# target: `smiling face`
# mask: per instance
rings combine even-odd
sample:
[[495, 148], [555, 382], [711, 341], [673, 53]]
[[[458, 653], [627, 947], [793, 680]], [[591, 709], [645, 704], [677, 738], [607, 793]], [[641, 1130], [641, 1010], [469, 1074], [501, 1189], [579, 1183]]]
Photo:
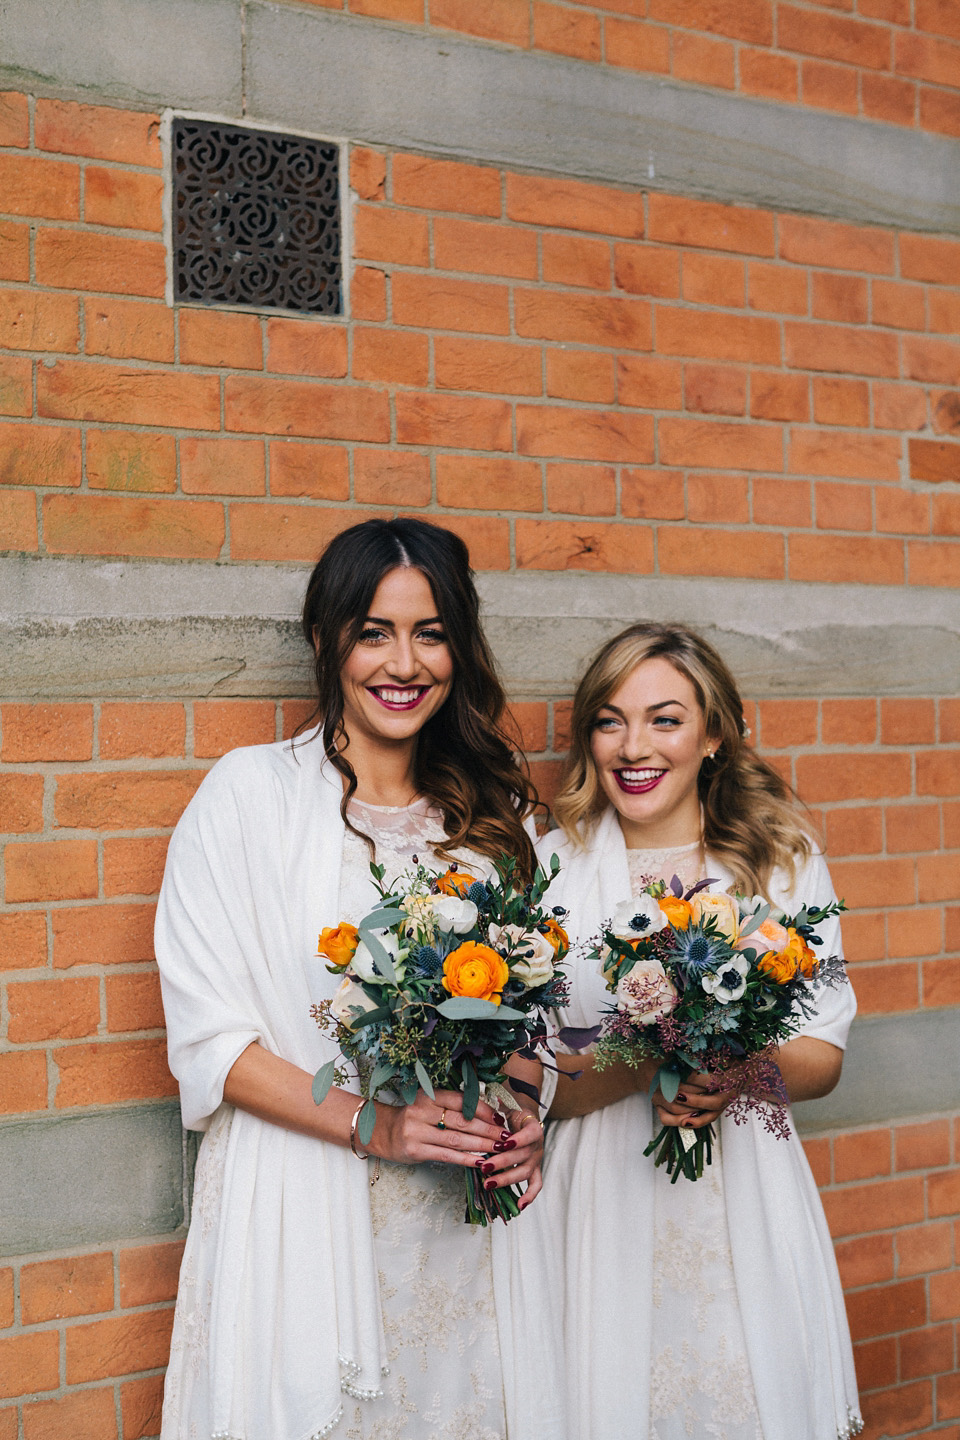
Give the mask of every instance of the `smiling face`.
[[701, 764], [718, 743], [707, 735], [704, 714], [692, 683], [663, 657], [654, 657], [638, 664], [598, 713], [591, 732], [590, 747], [602, 789], [617, 811], [627, 844], [632, 848], [654, 848], [681, 845], [696, 840], [700, 834], [700, 813], [697, 780]]
[[362, 747], [366, 743], [412, 747], [421, 728], [449, 697], [453, 682], [454, 664], [430, 585], [421, 571], [405, 565], [388, 571], [374, 593], [361, 633], [341, 670], [344, 727], [352, 743]]

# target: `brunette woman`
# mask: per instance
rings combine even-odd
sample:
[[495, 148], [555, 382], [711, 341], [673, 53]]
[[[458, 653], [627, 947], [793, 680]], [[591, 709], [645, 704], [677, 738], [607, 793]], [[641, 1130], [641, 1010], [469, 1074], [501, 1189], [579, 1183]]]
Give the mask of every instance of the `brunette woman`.
[[337, 984], [316, 954], [320, 929], [364, 917], [377, 899], [368, 868], [375, 857], [391, 879], [414, 859], [488, 875], [500, 854], [516, 855], [521, 874], [531, 876], [535, 854], [524, 823], [535, 799], [501, 726], [505, 701], [482, 633], [466, 547], [449, 531], [409, 519], [360, 523], [334, 539], [311, 574], [303, 614], [304, 634], [316, 657], [317, 725], [297, 741], [236, 750], [215, 765], [181, 820], [171, 844], [156, 933], [172, 1068], [180, 1083], [184, 1124], [204, 1133], [178, 1298], [162, 1428], [163, 1440], [314, 1440], [327, 1435], [384, 1440], [504, 1440], [504, 1399], [492, 1281], [491, 1232], [463, 1224], [463, 1166], [483, 1163], [488, 1186], [526, 1181], [528, 1201], [538, 1190], [542, 1127], [526, 1110], [509, 1127], [486, 1104], [467, 1122], [459, 1093], [444, 1091], [396, 1108], [379, 1102], [372, 1140], [364, 1151], [355, 1137], [359, 1095], [336, 1087], [318, 1108], [311, 1098], [311, 1076], [336, 1050], [311, 1020], [311, 1004], [332, 996]]
[[[510, 1241], [529, 1275], [532, 1243], [551, 1244], [556, 1263], [550, 1281], [515, 1320], [534, 1346], [552, 1322], [565, 1334], [558, 1384], [567, 1385], [566, 1440], [838, 1440], [862, 1429], [842, 1294], [822, 1206], [799, 1140], [776, 1138], [755, 1115], [738, 1125], [721, 1117], [732, 1096], [711, 1091], [706, 1076], [694, 1076], [672, 1103], [648, 1091], [657, 1064], [597, 1070], [578, 1056], [561, 1063], [585, 1072], [579, 1080], [559, 1079], [547, 1144], [544, 1200]], [[709, 877], [715, 890], [763, 895], [789, 913], [836, 898], [802, 810], [781, 777], [745, 743], [742, 703], [732, 676], [719, 655], [698, 634], [679, 624], [635, 624], [602, 647], [574, 697], [571, 750], [554, 812], [563, 830], [544, 837], [544, 852], [558, 850], [563, 867], [556, 888], [575, 935], [584, 940], [651, 879], [678, 877], [688, 886]], [[848, 983], [837, 989], [815, 988], [816, 1012], [779, 1051], [779, 1066], [791, 1101], [823, 1096], [836, 1085], [855, 1001]], [[673, 1183], [643, 1152], [653, 1133], [654, 1111], [659, 1126], [714, 1127], [720, 1138], [703, 1179]], [[592, 1026], [612, 1004], [593, 962], [576, 964], [567, 1023]], [[838, 924], [823, 923], [824, 954], [841, 952]]]

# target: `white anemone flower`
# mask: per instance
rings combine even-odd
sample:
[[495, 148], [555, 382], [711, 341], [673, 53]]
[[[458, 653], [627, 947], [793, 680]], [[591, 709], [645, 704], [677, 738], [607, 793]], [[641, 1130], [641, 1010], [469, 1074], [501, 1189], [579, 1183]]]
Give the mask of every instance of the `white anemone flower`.
[[623, 901], [616, 908], [610, 927], [613, 933], [619, 938], [630, 940], [640, 938], [648, 938], [662, 929], [667, 925], [667, 918], [654, 897], [647, 894], [643, 894], [636, 898]]
[[478, 918], [478, 907], [471, 901], [456, 895], [439, 895], [431, 898], [433, 912], [440, 930], [459, 934], [464, 934], [473, 928]]
[[[373, 954], [361, 939], [350, 962], [350, 968], [360, 979], [375, 983], [381, 983], [384, 977], [375, 970]], [[400, 958], [400, 948], [398, 939], [389, 931], [379, 932], [376, 937], [396, 966]]]
[[746, 981], [750, 968], [750, 963], [742, 955], [734, 954], [721, 963], [715, 971], [704, 973], [701, 978], [702, 987], [706, 993], [714, 996], [720, 1004], [726, 1004], [738, 999], [745, 993]]

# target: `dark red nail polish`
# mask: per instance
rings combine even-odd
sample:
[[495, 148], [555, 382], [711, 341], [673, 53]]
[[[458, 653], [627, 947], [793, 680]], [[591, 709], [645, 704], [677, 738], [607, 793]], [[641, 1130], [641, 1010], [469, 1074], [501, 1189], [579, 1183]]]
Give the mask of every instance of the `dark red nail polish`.
[[678, 1092], [676, 1099], [684, 1103], [688, 1102], [686, 1094]]
[[497, 1141], [493, 1147], [493, 1153], [502, 1153], [506, 1147], [505, 1142]]
[[495, 1111], [493, 1116], [495, 1123], [505, 1127], [506, 1124], [506, 1118], [502, 1113]]
[[511, 1138], [511, 1132], [507, 1129], [501, 1130], [500, 1138], [505, 1141]]
[[495, 1169], [494, 1163], [487, 1161], [480, 1163], [481, 1174], [488, 1175], [493, 1173]]
[[516, 1148], [516, 1141], [512, 1138], [502, 1141], [502, 1151], [508, 1151]]
[[484, 1188], [488, 1191], [497, 1187], [497, 1182], [493, 1179], [489, 1179], [484, 1182]]

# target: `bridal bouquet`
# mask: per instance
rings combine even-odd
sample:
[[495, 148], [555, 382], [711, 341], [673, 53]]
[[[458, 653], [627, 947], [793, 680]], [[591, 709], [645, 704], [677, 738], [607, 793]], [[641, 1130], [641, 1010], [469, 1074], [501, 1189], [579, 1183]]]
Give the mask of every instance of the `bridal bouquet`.
[[[357, 1139], [369, 1145], [375, 1121], [374, 1098], [387, 1092], [398, 1103], [412, 1104], [421, 1087], [432, 1099], [435, 1086], [463, 1091], [465, 1117], [473, 1119], [483, 1089], [494, 1102], [514, 1109], [518, 1104], [504, 1087], [506, 1062], [516, 1052], [529, 1058], [548, 1046], [547, 1012], [566, 1003], [567, 989], [560, 967], [568, 947], [563, 908], [544, 909], [541, 902], [560, 866], [554, 855], [549, 874], [539, 868], [531, 885], [517, 881], [514, 860], [503, 858], [491, 880], [481, 880], [454, 865], [441, 874], [419, 865], [385, 886], [383, 866], [370, 865], [380, 900], [358, 927], [344, 922], [321, 932], [318, 952], [342, 981], [333, 999], [312, 1008], [319, 1025], [337, 1040], [342, 1056], [353, 1064], [367, 1102], [357, 1120]], [[507, 1220], [518, 1214], [516, 1186], [485, 1191], [478, 1171], [468, 1167], [466, 1174], [466, 1222], [483, 1225], [498, 1216]], [[333, 1082], [347, 1083], [348, 1071], [331, 1060], [314, 1077], [313, 1095], [319, 1105]], [[522, 1081], [509, 1079], [510, 1088], [538, 1099], [537, 1091]], [[560, 1038], [575, 1049], [577, 1035], [563, 1031]]]
[[[771, 1132], [787, 1138], [786, 1093], [775, 1059], [776, 1047], [796, 1034], [803, 1018], [813, 1013], [812, 986], [842, 984], [846, 972], [841, 956], [818, 956], [813, 948], [823, 944], [815, 926], [844, 909], [843, 901], [787, 915], [763, 901], [705, 890], [713, 881], [703, 880], [686, 891], [675, 876], [668, 887], [662, 880], [647, 885], [638, 898], [622, 902], [589, 953], [596, 959], [616, 1000], [595, 1051], [598, 1069], [619, 1059], [635, 1067], [647, 1059], [660, 1062], [650, 1087], [672, 1102], [684, 1082], [697, 1072], [711, 1076], [711, 1089], [736, 1094], [726, 1112], [739, 1124], [755, 1109]], [[699, 1179], [712, 1156], [713, 1128], [664, 1126], [645, 1149], [672, 1178]]]

